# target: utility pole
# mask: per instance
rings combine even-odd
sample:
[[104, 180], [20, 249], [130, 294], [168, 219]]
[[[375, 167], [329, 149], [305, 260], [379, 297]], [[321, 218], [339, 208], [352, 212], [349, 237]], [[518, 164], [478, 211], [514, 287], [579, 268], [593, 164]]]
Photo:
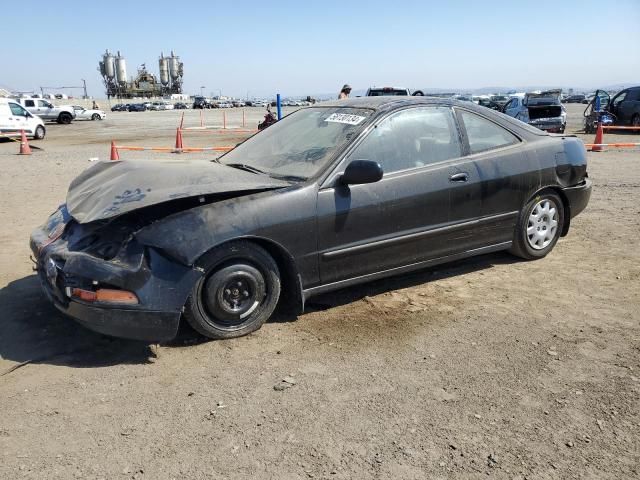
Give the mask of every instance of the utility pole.
[[86, 83], [85, 79], [81, 79], [83, 83], [84, 93], [84, 99], [88, 99]]

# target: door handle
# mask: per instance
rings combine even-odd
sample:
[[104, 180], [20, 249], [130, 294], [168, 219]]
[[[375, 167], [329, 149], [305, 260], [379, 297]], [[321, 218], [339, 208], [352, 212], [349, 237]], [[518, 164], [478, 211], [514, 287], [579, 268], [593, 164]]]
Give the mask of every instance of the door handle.
[[468, 174], [463, 172], [461, 173], [457, 173], [450, 176], [449, 179], [452, 182], [467, 182], [468, 180]]

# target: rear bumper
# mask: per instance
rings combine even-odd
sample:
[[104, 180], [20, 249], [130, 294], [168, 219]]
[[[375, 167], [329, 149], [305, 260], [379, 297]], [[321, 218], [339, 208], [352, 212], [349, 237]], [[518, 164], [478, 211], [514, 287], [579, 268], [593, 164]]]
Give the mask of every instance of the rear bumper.
[[530, 125], [544, 131], [551, 133], [560, 133], [564, 132], [565, 127], [564, 123], [560, 121], [556, 122], [542, 122], [530, 121], [529, 124]]
[[566, 197], [569, 203], [570, 218], [574, 217], [583, 211], [586, 207], [590, 199], [592, 188], [592, 184], [591, 180], [587, 178], [578, 185], [571, 187], [567, 187], [562, 190]]

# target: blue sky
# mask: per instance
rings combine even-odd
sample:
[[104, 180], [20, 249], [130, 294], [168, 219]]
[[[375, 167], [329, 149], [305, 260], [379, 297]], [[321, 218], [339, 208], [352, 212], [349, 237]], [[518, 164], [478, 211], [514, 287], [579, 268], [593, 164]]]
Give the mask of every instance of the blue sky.
[[289, 96], [337, 92], [346, 81], [357, 90], [373, 85], [460, 89], [493, 86], [561, 86], [592, 87], [621, 83], [640, 83], [640, 0], [594, 1], [588, 0], [540, 1], [375, 1], [207, 1], [103, 2], [38, 0], [12, 3], [10, 21], [5, 17], [2, 31], [5, 38], [0, 86], [23, 90], [38, 89], [42, 86], [79, 85], [86, 78], [90, 96], [104, 95], [97, 64], [104, 49], [120, 50], [126, 58], [129, 76], [141, 62], [156, 74], [158, 54], [174, 49], [185, 64], [185, 89], [187, 93], [211, 92], [244, 97], [270, 95], [278, 91]]

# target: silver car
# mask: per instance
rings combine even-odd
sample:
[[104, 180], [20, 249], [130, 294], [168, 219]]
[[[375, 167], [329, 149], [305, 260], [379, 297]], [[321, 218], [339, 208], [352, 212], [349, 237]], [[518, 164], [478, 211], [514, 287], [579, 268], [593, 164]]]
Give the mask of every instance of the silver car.
[[512, 97], [505, 105], [502, 111], [506, 114], [542, 130], [553, 133], [564, 133], [566, 125], [566, 110], [560, 101], [561, 90], [547, 90], [549, 91], [525, 93], [523, 97], [519, 96]]

